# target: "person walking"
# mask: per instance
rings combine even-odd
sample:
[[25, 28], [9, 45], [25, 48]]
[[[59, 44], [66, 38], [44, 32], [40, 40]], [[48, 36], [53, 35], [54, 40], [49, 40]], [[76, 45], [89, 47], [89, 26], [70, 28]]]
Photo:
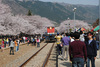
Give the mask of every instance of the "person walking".
[[17, 52], [19, 49], [20, 40], [18, 38], [17, 43]]
[[62, 53], [62, 49], [60, 48], [62, 48], [61, 44], [61, 40], [62, 36], [58, 33], [57, 34], [55, 37], [56, 38], [57, 50], [58, 55], [61, 55]]
[[10, 47], [10, 55], [14, 55], [14, 42], [11, 38]]
[[33, 44], [35, 47], [35, 38], [33, 38]]
[[9, 45], [10, 47], [11, 38], [7, 39], [9, 40]]
[[6, 42], [8, 48], [9, 46], [9, 39], [7, 37]]
[[70, 42], [73, 42], [74, 40], [74, 33], [71, 32], [70, 35]]
[[14, 43], [16, 47], [16, 53], [18, 48], [17, 42], [15, 39]]
[[69, 51], [70, 61], [72, 61], [72, 67], [84, 67], [84, 60], [86, 63], [87, 57], [87, 52], [85, 43], [79, 40], [80, 34], [76, 32], [74, 33], [75, 41], [71, 42], [69, 46]]
[[86, 43], [87, 51], [87, 62], [86, 67], [90, 67], [90, 60], [91, 62], [91, 66], [94, 67], [95, 67], [95, 60], [97, 55], [97, 51], [96, 42], [97, 41], [93, 40], [93, 33], [92, 32], [88, 32], [88, 36], [89, 40], [84, 43]]
[[37, 42], [37, 47], [40, 47], [40, 40], [39, 35], [36, 40]]
[[25, 35], [23, 38], [23, 42], [25, 43]]
[[36, 47], [36, 38], [37, 40], [36, 35], [34, 38], [35, 42], [34, 40], [34, 44]]
[[6, 42], [7, 44], [6, 38], [4, 38], [4, 48], [6, 48]]
[[80, 41], [83, 41], [84, 43], [85, 40], [83, 31], [80, 31], [80, 39], [79, 37]]
[[[2, 39], [0, 37], [0, 48], [2, 49]], [[3, 50], [1, 50], [1, 51], [2, 51]]]
[[30, 42], [30, 38], [28, 37], [27, 43], [28, 42], [27, 46], [29, 46]]
[[22, 44], [22, 39], [23, 39], [21, 36], [20, 41]]
[[65, 59], [68, 60], [69, 50], [70, 38], [69, 36], [68, 38], [68, 32], [67, 34], [66, 32], [65, 37], [62, 38], [63, 47], [62, 50], [63, 54], [62, 52], [62, 59], [64, 60], [65, 52], [66, 50], [66, 58]]
[[31, 37], [31, 43], [33, 47], [33, 37]]
[[2, 39], [1, 51], [2, 52], [4, 52], [4, 40]]
[[96, 42], [97, 50], [99, 50], [99, 33], [97, 31], [95, 37]]

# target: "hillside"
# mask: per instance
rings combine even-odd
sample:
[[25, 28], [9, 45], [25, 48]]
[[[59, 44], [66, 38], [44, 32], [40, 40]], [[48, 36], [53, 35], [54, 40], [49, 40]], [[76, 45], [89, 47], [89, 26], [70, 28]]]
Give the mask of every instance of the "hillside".
[[[82, 20], [92, 24], [98, 17], [99, 9], [98, 11], [98, 6], [86, 5], [75, 5], [63, 3], [59, 3], [45, 2], [30, 0], [32, 1], [21, 1], [17, 0], [13, 1], [12, 3], [13, 4], [13, 2], [18, 6], [18, 5], [21, 7], [17, 8], [15, 7], [17, 6], [13, 5], [9, 4], [11, 3], [9, 0], [4, 0], [2, 1], [9, 5], [12, 9], [12, 12], [16, 14], [18, 14], [22, 13], [27, 14], [28, 11], [26, 10], [31, 10], [34, 16], [35, 15], [40, 15], [41, 17], [45, 17], [49, 19], [58, 23], [60, 23], [65, 20], [69, 17], [71, 19], [73, 19], [73, 13], [72, 9], [75, 7], [77, 8], [76, 15], [76, 19], [78, 20]], [[16, 8], [17, 10], [13, 9]], [[20, 11], [17, 11], [18, 9]]]
[[3, 0], [1, 1], [5, 4], [8, 4], [12, 10], [12, 12], [14, 15], [19, 14], [23, 14], [23, 15], [27, 14], [28, 10], [22, 6], [18, 4], [15, 0]]
[[[64, 6], [65, 6], [65, 8], [72, 11], [72, 10], [75, 6], [77, 8], [76, 12], [76, 16], [77, 14], [78, 16], [84, 18], [81, 20], [83, 20], [90, 23], [91, 24], [96, 21], [96, 19], [100, 16], [98, 15], [99, 13], [99, 7], [98, 6], [90, 5], [83, 5], [77, 4], [79, 5], [74, 5], [63, 3], [59, 3]], [[76, 18], [77, 19], [78, 19], [77, 15]]]

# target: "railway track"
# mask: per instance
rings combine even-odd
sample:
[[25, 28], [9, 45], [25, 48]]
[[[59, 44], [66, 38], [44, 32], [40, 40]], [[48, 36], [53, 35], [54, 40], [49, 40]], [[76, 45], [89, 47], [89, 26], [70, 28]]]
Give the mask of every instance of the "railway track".
[[55, 43], [50, 43], [49, 45], [48, 43], [45, 45], [39, 50], [28, 59], [22, 64], [21, 63], [20, 67], [45, 67], [47, 63], [53, 48], [54, 44]]
[[52, 50], [54, 46], [54, 42], [46, 58], [45, 59], [44, 63], [43, 63], [42, 67], [45, 67], [51, 54]]

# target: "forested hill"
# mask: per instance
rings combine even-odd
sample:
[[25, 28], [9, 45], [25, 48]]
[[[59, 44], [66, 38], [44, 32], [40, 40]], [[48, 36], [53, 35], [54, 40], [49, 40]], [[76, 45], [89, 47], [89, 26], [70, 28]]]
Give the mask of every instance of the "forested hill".
[[[11, 0], [3, 0], [3, 2], [7, 4], [12, 8], [12, 12], [15, 14], [22, 14], [20, 13], [25, 14], [27, 14], [29, 9], [30, 11], [31, 9], [32, 14], [35, 15], [39, 15], [43, 17], [45, 17], [53, 21], [57, 21], [55, 22], [60, 23], [65, 20], [69, 17], [71, 19], [73, 19], [73, 10], [71, 10], [75, 7], [77, 8], [76, 13], [76, 19], [79, 20], [83, 20], [89, 23], [93, 23], [98, 17], [98, 15], [99, 11], [98, 6], [88, 5], [75, 5], [63, 3], [59, 3], [45, 2], [40, 1], [36, 0], [37, 1], [32, 0], [28, 1], [24, 0], [16, 0], [12, 2], [9, 1]], [[14, 9], [15, 7], [16, 9], [16, 10]]]

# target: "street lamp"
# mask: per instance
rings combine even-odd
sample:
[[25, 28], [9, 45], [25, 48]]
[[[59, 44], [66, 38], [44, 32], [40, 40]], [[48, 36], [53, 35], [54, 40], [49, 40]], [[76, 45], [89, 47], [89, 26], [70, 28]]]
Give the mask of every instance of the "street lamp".
[[69, 16], [67, 19], [68, 20], [70, 20]]
[[70, 25], [69, 23], [68, 30], [68, 34], [70, 32], [69, 29], [70, 29]]
[[67, 33], [67, 24], [65, 24], [66, 26], [65, 33]]
[[[73, 8], [74, 16], [74, 24], [75, 22], [75, 13], [77, 8]], [[76, 28], [76, 27], [75, 26], [75, 28]], [[75, 29], [75, 31], [76, 31], [76, 30]]]

